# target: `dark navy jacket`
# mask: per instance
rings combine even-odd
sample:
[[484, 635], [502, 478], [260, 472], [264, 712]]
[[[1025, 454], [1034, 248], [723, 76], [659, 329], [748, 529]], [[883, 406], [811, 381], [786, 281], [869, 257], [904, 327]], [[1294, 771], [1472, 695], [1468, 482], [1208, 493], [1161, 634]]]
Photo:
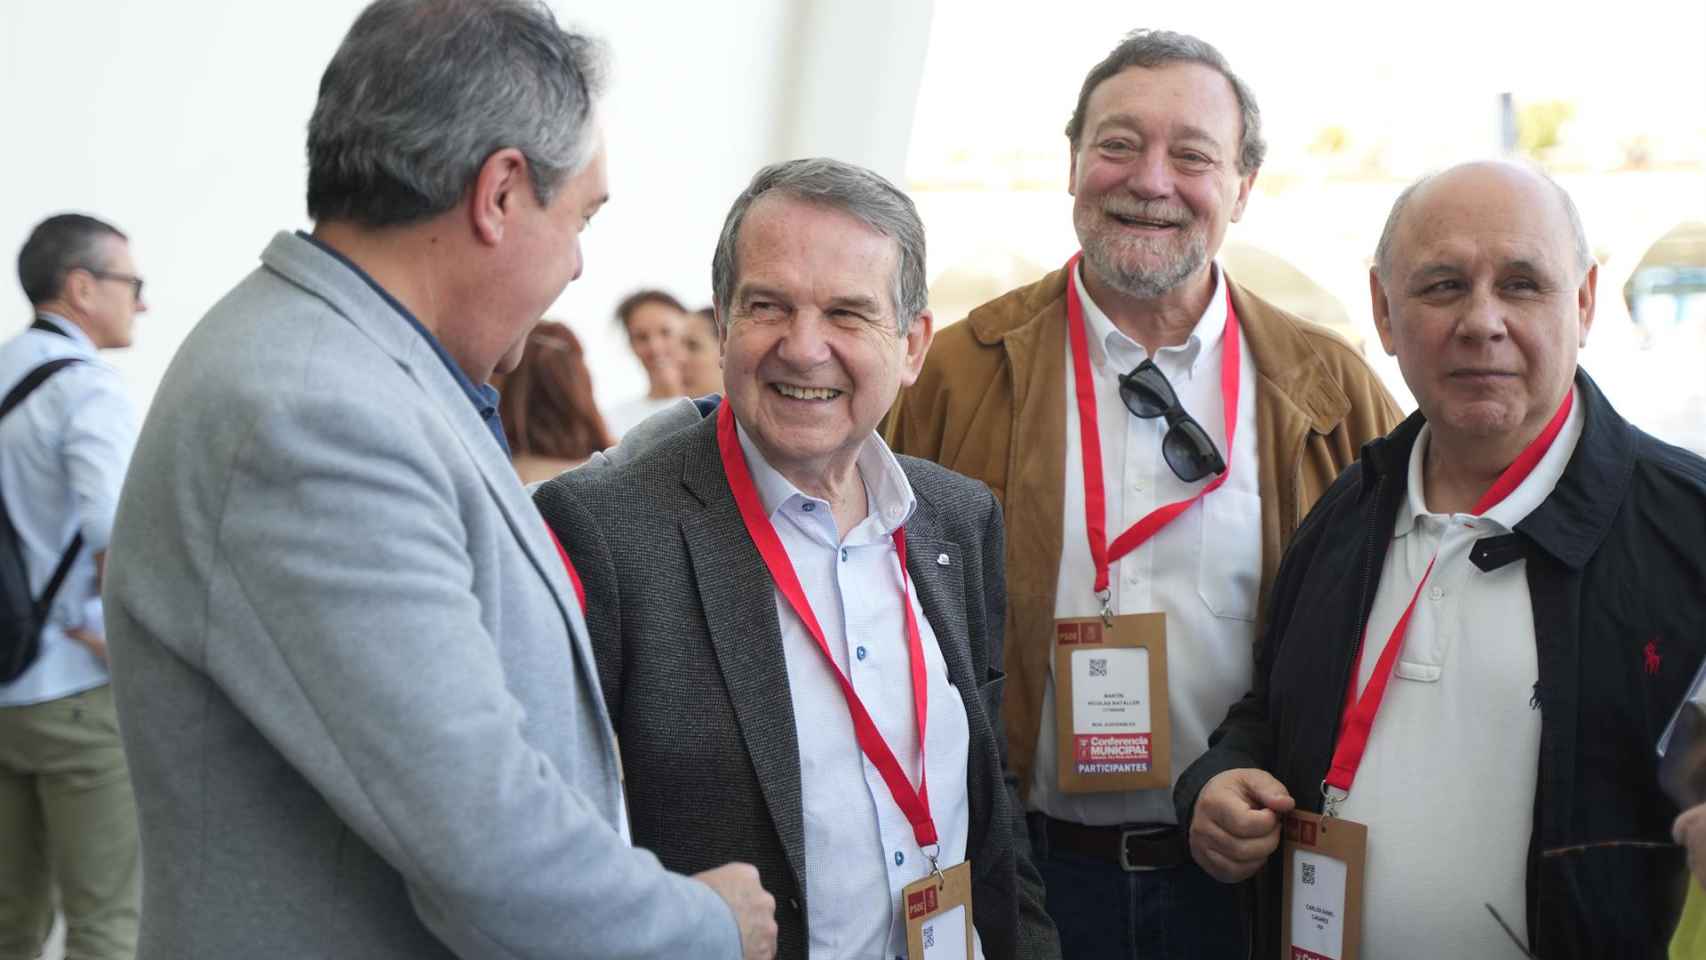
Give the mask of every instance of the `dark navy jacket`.
[[[1527, 940], [1539, 958], [1662, 957], [1679, 912], [1686, 864], [1680, 848], [1617, 846], [1564, 851], [1579, 845], [1632, 840], [1668, 844], [1676, 806], [1657, 785], [1655, 744], [1692, 681], [1706, 647], [1706, 460], [1656, 440], [1623, 421], [1583, 370], [1575, 377], [1584, 410], [1583, 433], [1555, 491], [1507, 536], [1483, 539], [1471, 558], [1485, 569], [1525, 557], [1540, 666], [1532, 705], [1544, 715], [1527, 881]], [[1271, 771], [1305, 810], [1321, 810], [1320, 786], [1334, 749], [1343, 697], [1406, 487], [1409, 456], [1424, 419], [1417, 412], [1386, 437], [1372, 442], [1314, 507], [1290, 545], [1275, 583], [1266, 631], [1258, 645], [1254, 685], [1210, 738], [1211, 749], [1182, 775], [1174, 793], [1181, 823], [1188, 824], [1199, 792], [1210, 778], [1230, 768], [1255, 767]], [[1257, 956], [1274, 956], [1279, 935], [1280, 877], [1277, 855], [1258, 877]], [[1500, 784], [1463, 784], [1463, 802]], [[1649, 643], [1659, 663], [1650, 671]]]

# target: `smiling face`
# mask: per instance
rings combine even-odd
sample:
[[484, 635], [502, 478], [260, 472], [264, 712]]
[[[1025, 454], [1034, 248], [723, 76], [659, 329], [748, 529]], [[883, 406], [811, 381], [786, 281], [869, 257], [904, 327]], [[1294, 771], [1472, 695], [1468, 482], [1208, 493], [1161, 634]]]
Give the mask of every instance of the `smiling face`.
[[1208, 262], [1219, 250], [1229, 223], [1240, 218], [1256, 173], [1240, 176], [1236, 166], [1242, 130], [1241, 111], [1230, 83], [1217, 70], [1186, 61], [1153, 68], [1131, 67], [1098, 84], [1087, 100], [1081, 141], [1073, 146], [1069, 189], [1074, 197], [1074, 225], [1088, 265], [1109, 286], [1139, 299], [1152, 299], [1192, 281], [1206, 282]]
[[1570, 385], [1593, 318], [1597, 267], [1580, 264], [1572, 225], [1555, 188], [1534, 173], [1506, 164], [1471, 164], [1445, 172], [1415, 189], [1396, 226], [1384, 274], [1370, 272], [1376, 326], [1387, 353], [1396, 355], [1405, 380], [1430, 423], [1457, 436], [1507, 441], [1535, 436], [1553, 414]]
[[[488, 370], [519, 359], [527, 334], [572, 281], [580, 277], [584, 264], [580, 236], [608, 198], [605, 150], [601, 142], [587, 165], [561, 185], [547, 204], [540, 204], [524, 174], [516, 173], [510, 194], [502, 202], [508, 214], [504, 230], [504, 283], [486, 283], [486, 289], [503, 291], [503, 296], [486, 295], [484, 303], [501, 320], [482, 332], [482, 338], [499, 340], [495, 345], [481, 344], [479, 356], [490, 357]], [[470, 375], [485, 375], [477, 368], [470, 368]]]
[[772, 193], [752, 203], [735, 243], [737, 271], [724, 334], [724, 375], [728, 399], [737, 418], [771, 466], [802, 488], [852, 468], [858, 450], [890, 408], [900, 388], [915, 381], [932, 335], [932, 320], [927, 310], [914, 319], [907, 334], [899, 334], [892, 294], [899, 253], [895, 241], [842, 211]]
[[720, 347], [712, 314], [708, 310], [691, 312], [685, 318], [680, 338], [680, 353], [683, 389], [688, 395], [697, 397], [722, 392]]
[[682, 312], [662, 301], [647, 301], [633, 308], [626, 323], [630, 347], [641, 362], [654, 386], [673, 385], [679, 373], [680, 361], [680, 333], [686, 318]]

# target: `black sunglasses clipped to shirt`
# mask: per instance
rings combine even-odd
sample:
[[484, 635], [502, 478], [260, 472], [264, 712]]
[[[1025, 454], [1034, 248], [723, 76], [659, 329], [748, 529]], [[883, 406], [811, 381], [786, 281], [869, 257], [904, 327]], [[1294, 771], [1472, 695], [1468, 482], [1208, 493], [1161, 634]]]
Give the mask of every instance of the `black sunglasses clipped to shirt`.
[[1163, 455], [1170, 468], [1184, 482], [1194, 482], [1226, 471], [1225, 462], [1202, 426], [1183, 409], [1171, 384], [1151, 359], [1146, 359], [1129, 373], [1119, 376], [1121, 398], [1127, 408], [1138, 417], [1146, 419], [1165, 417], [1168, 427], [1163, 439]]

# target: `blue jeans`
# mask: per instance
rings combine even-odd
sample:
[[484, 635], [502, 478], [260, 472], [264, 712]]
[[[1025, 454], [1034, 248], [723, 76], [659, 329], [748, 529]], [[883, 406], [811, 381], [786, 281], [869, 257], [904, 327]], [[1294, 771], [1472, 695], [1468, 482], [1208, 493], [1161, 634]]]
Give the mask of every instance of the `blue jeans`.
[[1192, 860], [1173, 868], [1128, 872], [1117, 864], [1061, 850], [1049, 851], [1043, 831], [1030, 830], [1035, 859], [1046, 888], [1046, 907], [1060, 934], [1064, 960], [1243, 960], [1250, 954], [1248, 902], [1244, 885], [1224, 885], [1205, 874]]

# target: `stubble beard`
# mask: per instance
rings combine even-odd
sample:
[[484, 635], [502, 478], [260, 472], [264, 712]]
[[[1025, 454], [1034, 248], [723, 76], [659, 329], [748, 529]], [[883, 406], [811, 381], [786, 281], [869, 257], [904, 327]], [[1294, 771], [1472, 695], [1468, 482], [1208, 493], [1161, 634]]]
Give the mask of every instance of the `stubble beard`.
[[[1142, 300], [1155, 299], [1175, 289], [1199, 271], [1207, 261], [1206, 238], [1199, 232], [1193, 232], [1186, 238], [1183, 248], [1176, 251], [1133, 237], [1120, 237], [1116, 228], [1103, 223], [1083, 223], [1084, 217], [1075, 214], [1085, 260], [1100, 279], [1125, 295]], [[1144, 266], [1144, 260], [1161, 257], [1159, 265], [1152, 268]], [[1091, 213], [1089, 217], [1099, 217], [1099, 213]]]

